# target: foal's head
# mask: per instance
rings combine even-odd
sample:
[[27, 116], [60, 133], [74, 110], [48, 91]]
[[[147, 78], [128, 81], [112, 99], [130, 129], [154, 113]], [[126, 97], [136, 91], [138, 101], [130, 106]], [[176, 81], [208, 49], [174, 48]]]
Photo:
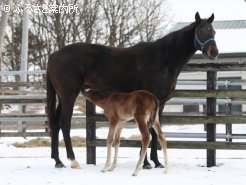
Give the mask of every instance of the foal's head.
[[196, 49], [202, 51], [203, 55], [211, 60], [212, 60], [217, 57], [218, 54], [218, 50], [215, 39], [215, 32], [213, 28], [211, 23], [213, 22], [214, 18], [214, 14], [213, 14], [207, 19], [201, 19], [199, 13], [197, 12], [195, 16], [195, 21], [196, 19], [195, 26], [195, 31], [194, 44]]

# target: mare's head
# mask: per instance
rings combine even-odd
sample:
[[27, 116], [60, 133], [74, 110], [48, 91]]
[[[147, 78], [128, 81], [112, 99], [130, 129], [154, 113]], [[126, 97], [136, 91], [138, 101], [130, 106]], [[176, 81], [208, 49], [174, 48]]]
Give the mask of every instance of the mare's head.
[[195, 29], [194, 44], [196, 49], [201, 51], [205, 57], [206, 57], [211, 60], [212, 60], [217, 57], [218, 53], [218, 50], [215, 39], [215, 32], [212, 26], [212, 23], [214, 19], [214, 14], [213, 14], [207, 19], [201, 19], [199, 14], [198, 11], [195, 15]]

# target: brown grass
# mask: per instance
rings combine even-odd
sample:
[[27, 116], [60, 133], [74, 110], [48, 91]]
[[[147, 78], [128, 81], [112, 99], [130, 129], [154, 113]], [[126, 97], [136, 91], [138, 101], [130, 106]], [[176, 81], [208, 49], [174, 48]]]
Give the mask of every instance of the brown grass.
[[[19, 148], [26, 148], [43, 147], [50, 147], [51, 145], [51, 143], [50, 138], [36, 138], [29, 141], [23, 143], [19, 143], [17, 142], [12, 145]], [[86, 139], [78, 136], [74, 136], [72, 137], [71, 138], [73, 147], [85, 147], [86, 145]], [[133, 135], [126, 139], [133, 140], [141, 140], [141, 135]], [[59, 142], [59, 146], [64, 147], [65, 147], [64, 140], [63, 140]], [[125, 139], [127, 138], [123, 138], [121, 139]]]
[[[29, 141], [23, 143], [19, 143], [17, 142], [13, 144], [15, 147], [22, 148], [26, 148], [31, 147], [29, 148], [38, 147], [50, 147], [51, 145], [50, 139], [42, 138], [35, 138], [37, 139], [33, 139]], [[71, 138], [73, 146], [74, 147], [85, 147], [86, 143], [85, 142], [85, 138], [80, 137], [76, 136], [75, 136], [71, 137]], [[64, 141], [63, 140], [59, 142], [59, 146], [64, 147], [65, 147]]]
[[141, 140], [141, 135], [133, 135], [128, 138], [130, 140]]

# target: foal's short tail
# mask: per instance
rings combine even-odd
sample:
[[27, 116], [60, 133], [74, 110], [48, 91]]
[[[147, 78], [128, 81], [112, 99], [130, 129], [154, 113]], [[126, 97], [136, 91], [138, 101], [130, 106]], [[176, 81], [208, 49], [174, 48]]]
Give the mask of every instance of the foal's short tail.
[[157, 98], [154, 98], [153, 104], [153, 108], [151, 113], [150, 116], [148, 123], [148, 126], [149, 128], [152, 127], [153, 124], [156, 119], [158, 119], [159, 109], [159, 102]]
[[[52, 83], [51, 82], [50, 77], [47, 69], [46, 79], [47, 95], [47, 111], [48, 123], [49, 127], [51, 130], [52, 131], [52, 124], [55, 124], [56, 123], [55, 119], [56, 109], [56, 93]], [[52, 55], [51, 55], [48, 62], [49, 62], [52, 57]], [[52, 132], [50, 133], [52, 134]]]

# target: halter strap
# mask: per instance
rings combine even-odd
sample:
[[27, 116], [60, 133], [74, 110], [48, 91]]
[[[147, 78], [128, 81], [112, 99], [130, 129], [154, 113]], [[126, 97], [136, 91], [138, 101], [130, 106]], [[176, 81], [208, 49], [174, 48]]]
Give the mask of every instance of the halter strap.
[[197, 34], [197, 32], [195, 32], [194, 45], [196, 49], [202, 51], [203, 53], [203, 50], [208, 42], [213, 41], [214, 41], [216, 40], [212, 37], [205, 41], [206, 42], [201, 42], [198, 37]]

